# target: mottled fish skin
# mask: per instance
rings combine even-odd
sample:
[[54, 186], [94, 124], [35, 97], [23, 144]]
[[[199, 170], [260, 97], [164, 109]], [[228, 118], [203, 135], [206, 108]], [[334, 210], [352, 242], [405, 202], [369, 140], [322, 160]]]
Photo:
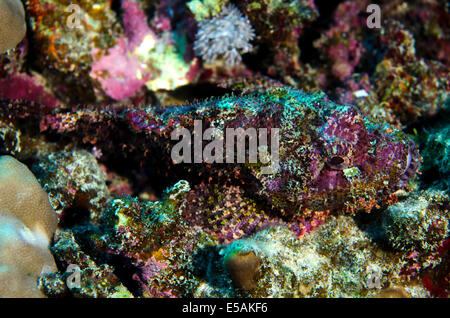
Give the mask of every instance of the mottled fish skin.
[[270, 148], [270, 128], [279, 128], [279, 155], [280, 169], [274, 174], [261, 174], [262, 164], [186, 164], [191, 169], [205, 169], [209, 176], [221, 175], [242, 180], [242, 186], [248, 193], [264, 199], [271, 207], [288, 215], [304, 215], [310, 211], [342, 211], [352, 213], [361, 209], [369, 210], [398, 189], [405, 187], [409, 180], [414, 177], [420, 167], [420, 157], [417, 147], [408, 136], [386, 124], [373, 122], [363, 116], [355, 107], [348, 105], [339, 105], [329, 100], [325, 94], [314, 94], [291, 88], [282, 87], [235, 96], [229, 96], [181, 106], [149, 107], [134, 109], [121, 108], [94, 110], [78, 110], [71, 112], [55, 112], [42, 116], [41, 130], [71, 136], [81, 144], [91, 144], [100, 149], [104, 155], [118, 156], [118, 150], [133, 152], [134, 156], [140, 153], [145, 165], [149, 163], [148, 157], [152, 156], [167, 165], [171, 165], [170, 150], [178, 141], [171, 140], [170, 135], [177, 128], [184, 127], [193, 132], [194, 120], [201, 120], [203, 131], [212, 126], [223, 131], [227, 128], [268, 128]]

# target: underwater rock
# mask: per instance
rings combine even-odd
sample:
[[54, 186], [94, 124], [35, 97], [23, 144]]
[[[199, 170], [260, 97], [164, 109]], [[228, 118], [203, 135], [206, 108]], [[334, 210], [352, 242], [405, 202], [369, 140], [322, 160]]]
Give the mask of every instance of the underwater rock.
[[77, 213], [79, 219], [83, 219], [83, 213], [85, 213], [84, 218], [91, 220], [94, 224], [98, 223], [107, 206], [112, 198], [105, 183], [106, 176], [105, 172], [100, 167], [92, 154], [84, 150], [73, 150], [71, 151], [65, 151], [44, 153], [37, 164], [32, 167], [32, 168], [43, 187], [48, 194], [50, 201], [57, 214], [60, 221], [60, 226], [72, 226], [70, 219], [77, 220], [72, 214]]
[[350, 77], [354, 72], [355, 67], [359, 64], [365, 50], [364, 46], [361, 40], [362, 35], [367, 28], [366, 24], [366, 20], [361, 13], [366, 11], [367, 4], [367, 0], [355, 2], [353, 1], [345, 1], [339, 4], [334, 13], [332, 27], [321, 35], [319, 39], [314, 42], [314, 46], [321, 52], [322, 60], [326, 63], [331, 70], [332, 76], [342, 81]]
[[450, 34], [450, 25], [449, 21], [450, 13], [448, 3], [440, 1], [417, 0], [411, 1], [405, 7], [405, 2], [401, 0], [388, 0], [383, 2], [383, 11], [385, 14], [385, 18], [398, 21], [405, 25], [414, 36], [415, 40], [415, 47], [418, 54], [425, 58], [440, 61], [448, 67], [450, 64], [450, 44], [449, 40]]
[[[59, 293], [69, 293], [73, 296], [77, 297], [90, 298], [127, 298], [134, 297], [122, 283], [114, 273], [114, 268], [106, 264], [97, 264], [90, 256], [85, 253], [76, 241], [73, 233], [69, 230], [60, 231], [59, 229], [55, 235], [55, 242], [51, 248], [56, 258], [63, 268], [63, 272], [59, 272], [54, 276], [51, 272], [43, 275], [40, 280], [41, 288], [48, 292], [48, 296], [56, 297], [65, 296]], [[65, 286], [60, 286], [62, 281]]]
[[[449, 235], [449, 223], [450, 199], [446, 191], [430, 187], [424, 190], [415, 191], [404, 197], [397, 203], [375, 213], [375, 220], [361, 223], [372, 239], [385, 245], [394, 251], [402, 254], [402, 268], [399, 275], [417, 286], [423, 286], [432, 297], [447, 297], [448, 282], [448, 272], [445, 268], [448, 261]], [[417, 293], [412, 293], [411, 297], [417, 297]]]
[[373, 78], [375, 85], [375, 90], [378, 96], [380, 104], [387, 108], [391, 108], [403, 123], [410, 123], [416, 121], [419, 116], [430, 117], [436, 114], [443, 107], [449, 98], [450, 86], [450, 79], [448, 69], [445, 65], [433, 60], [427, 60], [417, 57], [414, 38], [410, 32], [401, 24], [395, 21], [390, 23], [382, 29], [380, 37], [380, 42], [386, 46], [386, 52], [382, 60], [377, 64]]
[[51, 85], [57, 88], [59, 95], [63, 97], [65, 102], [71, 102], [75, 103], [87, 100], [93, 102], [97, 100], [93, 80], [88, 76], [93, 63], [92, 51], [97, 50], [107, 50], [116, 44], [117, 38], [122, 32], [121, 27], [117, 22], [115, 12], [111, 9], [109, 1], [82, 1], [75, 4], [62, 0], [26, 0], [25, 6], [30, 22], [30, 28], [33, 35], [34, 49], [30, 54], [35, 54], [33, 60], [37, 67], [42, 69], [45, 76]]
[[189, 9], [193, 14], [196, 21], [199, 22], [205, 19], [209, 19], [219, 14], [224, 7], [229, 3], [229, 0], [191, 0], [186, 4]]
[[426, 129], [419, 137], [423, 150], [422, 152], [423, 156], [423, 170], [424, 178], [426, 177], [429, 181], [433, 182], [443, 189], [448, 189], [450, 185], [450, 125], [444, 121], [450, 117], [447, 115], [446, 117], [442, 117], [444, 120], [443, 124], [438, 125], [429, 129]]
[[426, 271], [422, 271], [422, 282], [425, 287], [430, 293], [432, 297], [448, 298], [450, 294], [450, 274], [448, 269], [450, 265], [450, 240], [448, 237], [437, 249], [436, 253], [429, 258], [433, 261], [425, 265], [429, 266]]
[[275, 0], [259, 1], [244, 0], [238, 2], [238, 7], [249, 19], [251, 24], [255, 31], [255, 39], [254, 44], [262, 50], [269, 50], [264, 56], [267, 60], [267, 75], [281, 74], [281, 78], [285, 78], [300, 70], [299, 60], [300, 50], [298, 44], [298, 40], [304, 28], [317, 18], [318, 14], [314, 1], [300, 0], [302, 1], [279, 1]]
[[8, 153], [15, 155], [21, 151], [21, 132], [15, 129], [13, 125], [6, 123], [2, 121], [0, 124], [0, 142], [3, 149]]
[[381, 229], [384, 237], [393, 248], [404, 250], [429, 250], [434, 248], [447, 237], [450, 231], [448, 209], [448, 199], [442, 191], [427, 190], [419, 193], [415, 192], [404, 201], [399, 202], [390, 206], [383, 212], [381, 224]]
[[374, 296], [374, 298], [411, 298], [411, 297], [403, 288], [397, 287], [391, 287], [381, 291], [378, 295]]

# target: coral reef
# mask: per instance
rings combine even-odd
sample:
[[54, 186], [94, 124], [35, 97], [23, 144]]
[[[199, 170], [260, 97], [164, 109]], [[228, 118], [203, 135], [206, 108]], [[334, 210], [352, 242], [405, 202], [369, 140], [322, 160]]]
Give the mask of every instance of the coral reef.
[[448, 211], [445, 209], [446, 203], [446, 195], [441, 191], [428, 191], [423, 193], [414, 193], [405, 200], [389, 206], [383, 214], [381, 222], [381, 227], [382, 235], [389, 243], [393, 248], [409, 250], [429, 250], [434, 248], [448, 236], [450, 230], [449, 225]]
[[241, 0], [97, 0], [6, 0], [0, 2], [0, 297], [104, 298], [291, 297], [329, 297], [388, 298], [448, 297], [450, 290], [449, 96], [450, 8], [444, 0], [380, 0], [381, 17], [369, 10], [370, 1], [340, 0]]
[[[416, 121], [421, 116], [430, 117], [436, 114], [448, 98], [449, 87], [448, 66], [442, 63], [446, 45], [445, 34], [446, 23], [435, 23], [427, 17], [433, 16], [439, 21], [441, 14], [445, 15], [445, 10], [440, 10], [438, 2], [415, 1], [406, 7], [402, 1], [383, 1], [383, 23], [381, 28], [370, 29], [366, 26], [368, 1], [344, 1], [338, 5], [333, 14], [333, 24], [313, 44], [320, 54], [317, 70], [319, 74], [326, 75], [318, 85], [322, 88], [334, 89], [338, 84], [336, 92], [341, 95], [343, 90], [347, 96], [339, 101], [357, 104], [366, 115], [381, 117], [386, 121], [399, 127]], [[432, 39], [440, 44], [441, 53], [425, 54], [428, 50], [423, 45]], [[424, 22], [424, 28], [411, 27], [410, 19], [414, 16]], [[423, 14], [424, 6], [430, 10]]]
[[187, 3], [188, 8], [193, 14], [196, 20], [197, 21], [201, 21], [204, 19], [209, 19], [221, 13], [221, 9], [228, 3], [228, 0], [192, 0]]
[[393, 108], [395, 112], [404, 123], [413, 120], [422, 115], [429, 116], [436, 114], [438, 108], [443, 106], [448, 97], [450, 86], [448, 68], [438, 62], [432, 61], [428, 61], [416, 57], [413, 37], [401, 24], [395, 23], [391, 23], [382, 31], [381, 40], [387, 47], [387, 51], [383, 59], [377, 66], [374, 74], [375, 90], [379, 98], [379, 102], [385, 105], [386, 108]]
[[63, 151], [55, 153], [46, 153], [37, 165], [33, 166], [32, 168], [44, 189], [48, 194], [51, 203], [57, 214], [61, 222], [67, 222], [68, 219], [73, 218], [70, 214], [77, 213], [73, 211], [77, 209], [80, 214], [80, 210], [87, 211], [89, 217], [95, 224], [99, 220], [110, 199], [109, 191], [105, 183], [105, 173], [99, 166], [94, 156], [86, 151], [78, 150], [71, 151]]
[[[415, 46], [420, 55], [428, 59], [438, 60], [448, 66], [449, 64], [449, 43], [450, 25], [448, 21], [449, 7], [445, 2], [439, 1], [416, 0], [409, 2], [406, 7], [402, 1], [397, 0], [393, 1], [384, 1], [385, 12], [388, 13], [389, 17], [407, 25], [416, 40]], [[417, 22], [419, 23], [412, 23], [412, 21]]]
[[195, 61], [190, 64], [185, 62], [182, 51], [183, 47], [177, 47], [181, 39], [177, 39], [168, 31], [158, 36], [147, 24], [145, 14], [135, 1], [124, 1], [122, 5], [125, 36], [119, 38], [116, 45], [110, 49], [106, 55], [101, 56], [99, 52], [93, 52], [94, 62], [90, 73], [93, 78], [98, 80], [106, 94], [114, 99], [119, 100], [130, 97], [139, 89], [145, 85], [152, 90], [164, 89], [169, 90], [189, 83], [190, 67], [194, 65]]
[[[282, 226], [272, 227], [259, 232], [254, 235], [234, 242], [224, 247], [216, 256], [208, 258], [212, 267], [215, 258], [226, 260], [234, 255], [254, 255], [261, 261], [252, 260], [254, 272], [256, 264], [261, 263], [256, 277], [256, 289], [246, 291], [253, 297], [369, 297], [377, 295], [381, 288], [403, 288], [409, 293], [422, 296], [427, 295], [426, 289], [414, 283], [409, 283], [399, 276], [404, 261], [399, 256], [385, 251], [380, 247], [375, 247], [370, 238], [360, 229], [352, 218], [347, 216], [330, 217], [326, 223], [320, 226], [314, 231], [304, 236], [301, 241], [297, 240], [287, 228]], [[227, 280], [228, 275], [226, 271], [222, 275], [222, 280]], [[248, 269], [244, 267], [239, 275], [243, 275]], [[367, 250], [368, 245], [373, 246]]]
[[81, 1], [69, 7], [71, 1], [52, 1], [29, 0], [24, 3], [30, 20], [30, 27], [36, 44], [33, 51], [28, 53], [34, 55], [34, 62], [44, 67], [44, 72], [53, 87], [57, 88], [66, 102], [78, 103], [83, 100], [95, 101], [94, 84], [88, 75], [93, 63], [92, 52], [97, 49], [106, 50], [110, 48], [116, 43], [116, 39], [121, 33], [120, 25], [116, 23], [115, 14], [111, 8], [108, 1]]
[[[41, 288], [47, 291], [47, 296], [60, 297], [69, 292], [72, 296], [79, 297], [109, 297], [113, 298], [132, 297], [132, 295], [121, 283], [114, 273], [114, 269], [106, 264], [97, 265], [90, 257], [83, 252], [75, 240], [72, 231], [60, 231], [55, 234], [55, 242], [52, 247], [52, 251], [59, 262], [61, 262], [64, 270], [62, 274], [45, 273], [40, 279]], [[63, 285], [58, 289], [52, 286], [59, 285]], [[75, 277], [77, 271], [79, 276]], [[50, 292], [54, 293], [53, 296]]]
[[313, 1], [279, 1], [275, 0], [263, 1], [246, 1], [239, 1], [239, 7], [248, 18], [255, 31], [256, 37], [254, 43], [262, 49], [268, 50], [267, 58], [271, 60], [266, 74], [273, 75], [280, 72], [285, 78], [300, 70], [298, 59], [300, 52], [298, 45], [298, 39], [302, 32], [304, 27], [316, 19], [318, 15], [316, 8]]
[[323, 55], [322, 59], [330, 63], [331, 73], [334, 77], [342, 81], [350, 77], [354, 72], [355, 67], [359, 64], [365, 49], [360, 36], [365, 28], [366, 21], [360, 14], [367, 6], [367, 1], [361, 1], [355, 2], [349, 1], [345, 1], [339, 5], [334, 13], [334, 22], [332, 27], [328, 31], [321, 35], [320, 39], [316, 40], [314, 44], [321, 52]]

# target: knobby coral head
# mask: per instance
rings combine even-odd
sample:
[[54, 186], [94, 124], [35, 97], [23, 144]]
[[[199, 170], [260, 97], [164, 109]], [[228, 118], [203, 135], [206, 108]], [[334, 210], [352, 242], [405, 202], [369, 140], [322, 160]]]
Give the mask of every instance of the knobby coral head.
[[26, 31], [25, 16], [25, 12], [22, 4], [20, 0], [2, 0], [0, 3], [0, 54], [14, 47], [24, 38]]

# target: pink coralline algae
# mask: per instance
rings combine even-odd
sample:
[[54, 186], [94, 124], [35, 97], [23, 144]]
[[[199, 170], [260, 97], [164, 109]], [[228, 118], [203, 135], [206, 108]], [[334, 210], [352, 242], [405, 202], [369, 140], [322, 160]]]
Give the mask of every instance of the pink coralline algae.
[[147, 36], [153, 41], [156, 41], [156, 36], [149, 28], [146, 21], [146, 17], [137, 3], [129, 1], [125, 1], [122, 6], [124, 13], [124, 28], [125, 36], [118, 39], [118, 44], [109, 50], [108, 54], [97, 59], [95, 58], [98, 52], [94, 51], [93, 54], [94, 63], [91, 72], [91, 76], [100, 82], [107, 95], [117, 100], [119, 100], [130, 97], [140, 88], [144, 86], [149, 77], [140, 60], [133, 52]]
[[119, 100], [130, 97], [139, 89], [145, 85], [146, 78], [138, 78], [138, 72], [141, 72], [141, 66], [138, 60], [129, 56], [127, 39], [121, 38], [117, 46], [109, 50], [109, 55], [104, 56], [94, 63], [91, 73], [93, 77], [99, 80], [106, 94], [115, 99]]
[[45, 87], [45, 80], [41, 77], [37, 75], [30, 75], [23, 73], [18, 73], [5, 78], [0, 78], [0, 98], [15, 99], [22, 99], [35, 102], [51, 107], [56, 107], [61, 105], [60, 101]]
[[[190, 61], [192, 65], [184, 60], [183, 52], [185, 48], [177, 44], [174, 39], [175, 35], [171, 33], [169, 21], [162, 16], [157, 16], [156, 28], [161, 34], [157, 34], [147, 23], [147, 17], [138, 2], [127, 0], [122, 2], [124, 35], [117, 39], [117, 44], [106, 52], [99, 50], [92, 50], [93, 65], [90, 73], [91, 77], [99, 81], [104, 92], [110, 97], [116, 100], [122, 100], [133, 96], [137, 91], [145, 86], [151, 90], [172, 89], [187, 83], [194, 79], [197, 66], [196, 60]], [[166, 26], [161, 25], [161, 19], [166, 22]]]

